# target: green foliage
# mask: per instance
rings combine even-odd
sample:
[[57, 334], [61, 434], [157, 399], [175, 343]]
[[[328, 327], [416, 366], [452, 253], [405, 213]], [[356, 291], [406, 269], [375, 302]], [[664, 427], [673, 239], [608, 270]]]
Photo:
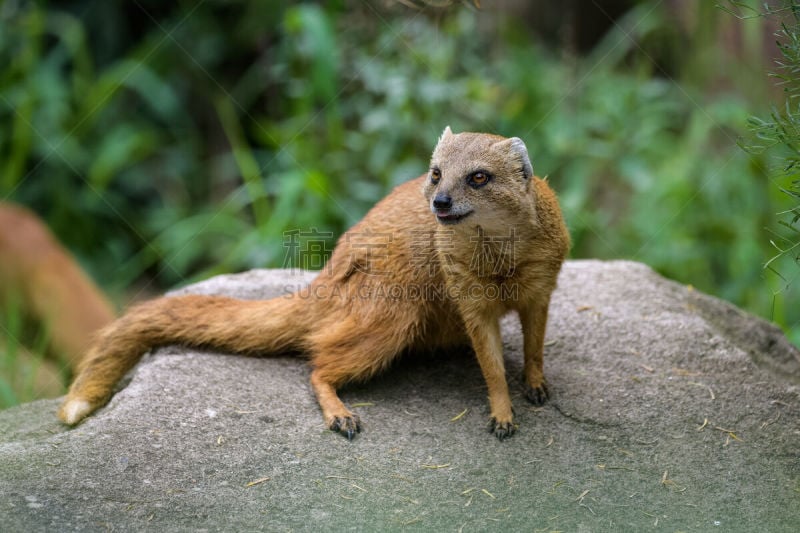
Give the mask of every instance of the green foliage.
[[[718, 295], [779, 322], [800, 338], [800, 310], [775, 304], [761, 268], [770, 251], [763, 229], [784, 201], [766, 186], [761, 155], [741, 153], [735, 142], [755, 107], [746, 99], [755, 89], [708, 91], [709, 65], [724, 65], [707, 35], [701, 61], [674, 80], [664, 75], [640, 44], [665, 39], [673, 23], [657, 3], [639, 2], [586, 58], [550, 50], [511, 16], [460, 6], [444, 10], [410, 11], [398, 5], [380, 10], [367, 3], [296, 4], [274, 0], [172, 4], [152, 2], [98, 4], [76, 0], [66, 10], [23, 0], [0, 8], [0, 187], [3, 197], [34, 207], [105, 288], [116, 294], [147, 282], [152, 292], [221, 272], [285, 264], [284, 232], [294, 229], [342, 233], [395, 185], [425, 171], [430, 150], [444, 127], [520, 136], [527, 142], [536, 172], [549, 177], [561, 198], [574, 241], [573, 257], [626, 258], [644, 261], [666, 275]], [[725, 15], [704, 8], [706, 18]], [[684, 45], [673, 35], [671, 47]]]
[[758, 143], [747, 147], [753, 152], [762, 153], [772, 149], [778, 149], [776, 178], [781, 181], [781, 190], [793, 199], [794, 207], [781, 214], [786, 216], [780, 223], [791, 232], [788, 237], [782, 236], [780, 245], [773, 243], [779, 252], [768, 264], [787, 255], [791, 255], [795, 263], [800, 266], [800, 227], [797, 223], [800, 218], [800, 2], [786, 2], [792, 15], [792, 21], [788, 24], [784, 22], [778, 34], [778, 45], [783, 58], [778, 64], [778, 69], [774, 74], [778, 84], [783, 89], [785, 100], [782, 108], [773, 108], [770, 119], [751, 118], [750, 124]]
[[[38, 387], [45, 374], [40, 372], [49, 341], [49, 332], [46, 324], [33, 330], [29, 327], [30, 323], [26, 321], [20, 295], [13, 289], [0, 300], [0, 324], [2, 324], [2, 336], [0, 340], [0, 409], [37, 399], [42, 395]], [[66, 371], [61, 371], [61, 387], [66, 378]], [[53, 390], [54, 386], [49, 384], [48, 389]]]
[[[758, 8], [736, 1], [730, 1], [732, 9], [728, 10], [740, 19], [765, 18], [779, 21], [779, 29], [775, 35], [781, 56], [776, 62], [776, 70], [770, 74], [783, 94], [783, 105], [773, 107], [768, 118], [750, 117], [749, 122], [750, 136], [741, 144], [750, 153], [766, 156], [773, 188], [784, 194], [786, 207], [778, 213], [777, 228], [770, 223], [771, 243], [775, 250], [774, 254], [764, 266], [782, 282], [778, 294], [790, 290], [799, 275], [800, 259], [800, 3], [796, 0], [783, 0], [777, 5], [771, 6], [767, 4]], [[800, 336], [795, 332], [796, 339]]]

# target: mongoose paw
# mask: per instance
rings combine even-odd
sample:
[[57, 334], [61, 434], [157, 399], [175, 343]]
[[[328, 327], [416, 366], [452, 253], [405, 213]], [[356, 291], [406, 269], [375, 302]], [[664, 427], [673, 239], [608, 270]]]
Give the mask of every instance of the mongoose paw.
[[350, 441], [354, 438], [356, 434], [361, 432], [362, 428], [361, 422], [358, 416], [354, 414], [351, 415], [335, 417], [329, 425], [329, 429], [339, 433], [344, 436]]
[[500, 422], [496, 418], [492, 417], [488, 427], [490, 433], [492, 433], [501, 441], [512, 436], [516, 430], [516, 426], [512, 421]]
[[533, 387], [526, 384], [525, 391], [525, 395], [528, 400], [533, 404], [538, 406], [543, 405], [549, 398], [549, 391], [546, 382], [543, 381], [539, 387]]

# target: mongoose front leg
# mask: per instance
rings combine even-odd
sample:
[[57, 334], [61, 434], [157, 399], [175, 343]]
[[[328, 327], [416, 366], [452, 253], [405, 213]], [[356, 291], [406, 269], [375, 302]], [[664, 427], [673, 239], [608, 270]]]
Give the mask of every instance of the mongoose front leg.
[[543, 356], [544, 340], [549, 304], [549, 297], [546, 300], [532, 303], [520, 309], [519, 314], [523, 332], [524, 354], [524, 369], [525, 391], [526, 398], [535, 405], [542, 405], [549, 399], [549, 392], [543, 372]]
[[505, 374], [502, 343], [499, 322], [497, 318], [482, 317], [466, 320], [467, 331], [469, 336], [487, 386], [490, 405], [491, 417], [488, 430], [501, 440], [511, 436], [516, 430], [513, 420], [512, 406]]

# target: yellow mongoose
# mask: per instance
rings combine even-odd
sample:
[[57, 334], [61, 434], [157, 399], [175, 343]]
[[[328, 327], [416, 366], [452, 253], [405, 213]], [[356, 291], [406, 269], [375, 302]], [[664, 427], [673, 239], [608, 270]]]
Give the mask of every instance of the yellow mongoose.
[[515, 432], [504, 366], [499, 320], [510, 309], [519, 312], [524, 339], [526, 397], [538, 405], [549, 397], [542, 370], [544, 334], [551, 292], [569, 246], [569, 237], [555, 196], [544, 180], [534, 177], [525, 144], [519, 139], [476, 133], [453, 134], [448, 126], [444, 131], [433, 153], [428, 174], [401, 185], [377, 204], [364, 218], [340, 238], [326, 268], [301, 292], [265, 301], [243, 301], [230, 298], [192, 295], [162, 298], [138, 305], [99, 334], [58, 414], [66, 424], [75, 424], [107, 401], [114, 385], [148, 349], [169, 343], [213, 348], [229, 352], [258, 355], [300, 350], [310, 358], [312, 384], [328, 427], [351, 439], [362, 427], [358, 417], [341, 402], [336, 390], [346, 383], [371, 377], [407, 350], [471, 344], [487, 384], [491, 414], [489, 430], [502, 440]]

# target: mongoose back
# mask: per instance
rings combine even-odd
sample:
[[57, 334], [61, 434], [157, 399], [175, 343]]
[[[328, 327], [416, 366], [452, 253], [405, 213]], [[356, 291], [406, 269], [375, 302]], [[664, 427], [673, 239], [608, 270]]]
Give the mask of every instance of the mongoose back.
[[516, 431], [505, 373], [499, 319], [510, 310], [518, 311], [523, 331], [525, 396], [536, 405], [549, 398], [543, 374], [543, 345], [550, 297], [569, 246], [569, 237], [555, 196], [545, 180], [534, 177], [527, 150], [522, 140], [478, 133], [453, 134], [448, 126], [440, 137], [431, 159], [429, 172], [394, 189], [340, 238], [327, 265], [304, 291], [264, 301], [244, 301], [230, 298], [197, 295], [166, 297], [137, 305], [101, 332], [89, 351], [58, 413], [65, 424], [75, 424], [108, 401], [115, 383], [150, 349], [170, 343], [213, 348], [232, 353], [259, 355], [299, 352], [308, 355], [312, 371], [310, 379], [327, 427], [351, 439], [363, 428], [359, 419], [339, 398], [336, 390], [348, 382], [365, 380], [388, 366], [398, 356], [409, 350], [471, 345], [486, 382], [490, 407], [489, 431], [502, 440]]

